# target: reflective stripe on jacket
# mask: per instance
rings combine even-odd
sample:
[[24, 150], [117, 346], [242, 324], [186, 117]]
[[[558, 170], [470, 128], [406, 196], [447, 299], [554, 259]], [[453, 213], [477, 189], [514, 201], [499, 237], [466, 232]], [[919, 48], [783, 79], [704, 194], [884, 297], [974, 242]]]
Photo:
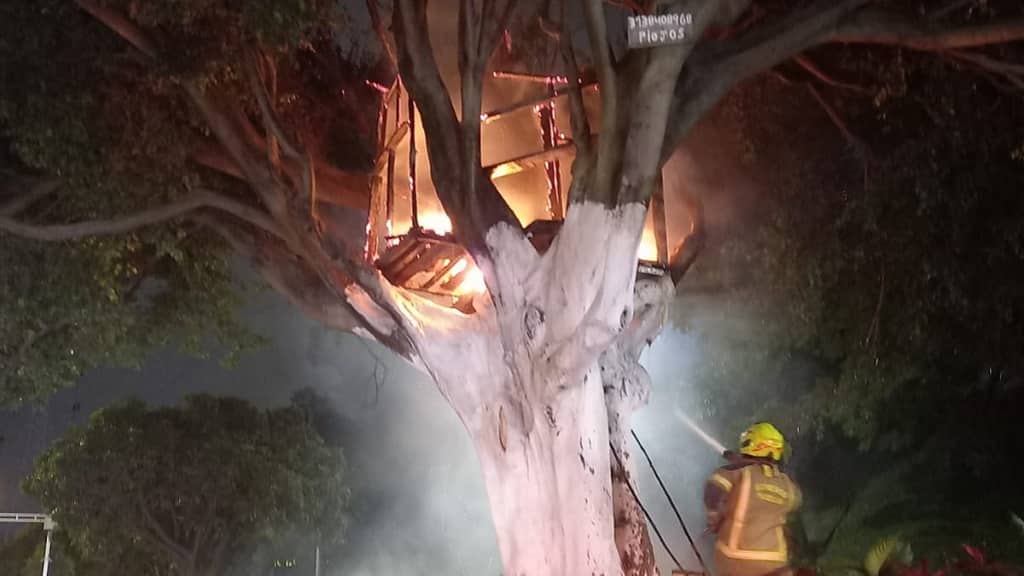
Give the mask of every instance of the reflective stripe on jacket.
[[709, 479], [705, 487], [705, 502], [708, 524], [711, 530], [717, 533], [717, 550], [731, 559], [770, 562], [789, 562], [785, 533], [786, 519], [789, 513], [799, 507], [801, 500], [800, 488], [774, 463], [766, 460], [744, 460], [738, 463], [719, 468]]

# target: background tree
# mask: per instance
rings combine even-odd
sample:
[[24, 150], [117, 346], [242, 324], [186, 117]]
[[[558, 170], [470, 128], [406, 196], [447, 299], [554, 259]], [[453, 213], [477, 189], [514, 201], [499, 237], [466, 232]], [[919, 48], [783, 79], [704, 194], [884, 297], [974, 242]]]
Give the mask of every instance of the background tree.
[[343, 532], [348, 491], [344, 486], [342, 454], [336, 449], [326, 447], [298, 409], [286, 408], [262, 412], [242, 400], [192, 395], [181, 408], [148, 408], [136, 400], [95, 412], [87, 426], [73, 430], [51, 447], [40, 459], [24, 488], [40, 500], [67, 534], [76, 553], [107, 573], [134, 567], [133, 573], [145, 574], [220, 575], [237, 553], [254, 540], [275, 541], [276, 537], [299, 529], [318, 536], [325, 545], [336, 542]]
[[[225, 299], [209, 299], [202, 294], [231, 294], [217, 250], [227, 247], [247, 258], [266, 281], [306, 313], [335, 329], [359, 330], [427, 371], [465, 425], [478, 452], [506, 573], [538, 575], [649, 573], [654, 569], [645, 531], [627, 491], [621, 489], [628, 473], [611, 455], [623, 452], [630, 414], [648, 395], [647, 377], [636, 361], [642, 347], [657, 335], [676, 285], [698, 254], [703, 220], [695, 202], [693, 233], [672, 258], [671, 274], [658, 281], [635, 281], [636, 254], [652, 189], [658, 184], [662, 164], [719, 99], [745, 80], [825, 43], [906, 46], [919, 51], [959, 50], [976, 65], [1011, 82], [1017, 73], [992, 55], [974, 50], [1024, 37], [1024, 22], [1002, 15], [975, 16], [964, 12], [942, 22], [913, 2], [655, 1], [635, 8], [646, 12], [683, 11], [693, 14], [693, 43], [622, 53], [622, 8], [607, 8], [598, 0], [576, 3], [460, 1], [458, 12], [458, 82], [453, 87], [460, 115], [443, 81], [427, 36], [426, 3], [396, 0], [391, 12], [392, 44], [384, 38], [422, 120], [432, 180], [457, 239], [471, 254], [487, 282], [474, 314], [442, 308], [390, 284], [361, 258], [364, 224], [350, 212], [365, 210], [371, 179], [365, 168], [386, 152], [369, 146], [375, 135], [336, 129], [351, 117], [351, 126], [374, 125], [357, 84], [339, 105], [329, 2], [53, 1], [4, 8], [4, 86], [0, 114], [19, 162], [60, 186], [20, 186], [1, 208], [0, 231], [34, 241], [70, 242], [60, 254], [74, 254], [89, 242], [113, 242], [73, 260], [88, 273], [89, 257], [111, 263], [75, 293], [92, 302], [96, 295], [133, 304], [110, 307], [131, 317], [114, 325], [119, 337], [155, 310], [178, 307], [184, 326], [233, 333]], [[481, 92], [487, 64], [506, 27], [543, 18], [551, 42], [562, 37], [563, 73], [575, 81], [579, 61], [589, 61], [601, 86], [601, 137], [595, 141], [573, 90], [573, 141], [577, 149], [569, 211], [556, 240], [539, 254], [480, 165]], [[46, 276], [21, 240], [10, 245], [24, 273], [8, 280], [7, 302], [51, 315], [22, 312], [5, 328], [4, 360], [28, 392], [74, 375], [79, 347], [55, 347], [66, 370], [47, 378], [24, 364], [45, 337], [81, 337], [88, 325], [73, 318], [63, 326], [58, 306], [16, 301]], [[148, 298], [123, 288], [145, 277], [178, 280], [156, 285]], [[584, 22], [590, 49], [578, 48], [560, 28]], [[389, 36], [382, 11], [370, 5], [379, 31]], [[371, 135], [336, 147], [339, 134]], [[70, 297], [54, 290], [39, 292], [64, 303]], [[160, 274], [146, 263], [155, 259], [170, 268]]]
[[[1023, 478], [1005, 459], [1022, 449], [1015, 416], [1022, 408], [1019, 319], [1024, 310], [1020, 284], [1024, 277], [1020, 248], [1024, 207], [1017, 192], [1024, 183], [1020, 130], [991, 131], [994, 125], [1019, 126], [1024, 122], [1024, 98], [1001, 77], [960, 73], [973, 64], [954, 51], [939, 58], [919, 53], [830, 47], [809, 53], [804, 62], [784, 66], [729, 98], [716, 117], [721, 126], [739, 126], [733, 145], [745, 153], [745, 169], [758, 176], [758, 195], [734, 198], [741, 215], [724, 230], [716, 230], [677, 305], [679, 323], [699, 340], [698, 402], [686, 407], [720, 424], [730, 437], [752, 419], [766, 418], [784, 425], [796, 449], [792, 463], [809, 496], [807, 527], [820, 544], [851, 499], [854, 505], [823, 559], [830, 568], [856, 562], [873, 543], [898, 531], [919, 554], [940, 562], [963, 542], [986, 546], [998, 558], [1020, 561], [1021, 538], [1008, 513], [1024, 505], [1013, 486]], [[991, 3], [975, 11], [974, 18], [1019, 13], [1019, 6]], [[1007, 61], [1024, 61], [1018, 44], [992, 52]]]

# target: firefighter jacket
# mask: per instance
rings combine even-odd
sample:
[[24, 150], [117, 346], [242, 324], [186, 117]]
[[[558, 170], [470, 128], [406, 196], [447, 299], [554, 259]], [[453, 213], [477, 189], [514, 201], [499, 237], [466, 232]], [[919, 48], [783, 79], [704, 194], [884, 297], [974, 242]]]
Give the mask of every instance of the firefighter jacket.
[[774, 563], [787, 563], [789, 558], [785, 530], [787, 515], [800, 506], [802, 496], [798, 486], [771, 460], [744, 457], [718, 469], [709, 479], [705, 487], [704, 501], [709, 530], [717, 534], [717, 552], [728, 559]]

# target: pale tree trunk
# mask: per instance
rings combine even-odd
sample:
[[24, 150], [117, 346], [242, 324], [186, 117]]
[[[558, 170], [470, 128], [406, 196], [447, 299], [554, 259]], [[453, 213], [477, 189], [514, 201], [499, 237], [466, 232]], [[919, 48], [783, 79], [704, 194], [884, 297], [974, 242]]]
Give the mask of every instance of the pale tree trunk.
[[647, 404], [651, 391], [650, 377], [639, 361], [642, 350], [661, 333], [675, 289], [671, 277], [638, 280], [634, 293], [635, 312], [631, 324], [618, 340], [600, 358], [600, 368], [608, 416], [609, 436], [613, 457], [611, 464], [612, 492], [614, 512], [615, 538], [625, 576], [650, 576], [658, 574], [654, 553], [643, 512], [633, 492], [636, 488], [635, 470], [629, 445], [632, 413]]
[[488, 297], [478, 298], [476, 314], [454, 319], [450, 313], [394, 292], [395, 300], [413, 322], [418, 357], [461, 418], [472, 439], [479, 458], [506, 574], [533, 576], [562, 576], [570, 574], [622, 575], [623, 571], [615, 537], [608, 410], [600, 363], [601, 354], [629, 328], [633, 317], [635, 265], [644, 211], [640, 205], [610, 209], [595, 203], [575, 204], [553, 246], [541, 257], [522, 236], [503, 233], [503, 223], [490, 230], [486, 237], [495, 257], [494, 275], [499, 296], [493, 304]]

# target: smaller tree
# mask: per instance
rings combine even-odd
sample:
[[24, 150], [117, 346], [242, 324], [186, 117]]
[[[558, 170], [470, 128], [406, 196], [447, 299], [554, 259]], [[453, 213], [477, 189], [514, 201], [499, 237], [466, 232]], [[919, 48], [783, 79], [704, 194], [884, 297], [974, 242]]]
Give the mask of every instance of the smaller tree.
[[337, 542], [341, 537], [348, 494], [343, 482], [344, 461], [339, 450], [326, 446], [299, 409], [287, 408], [263, 412], [242, 400], [201, 395], [187, 398], [183, 407], [147, 408], [142, 402], [132, 400], [94, 413], [87, 427], [74, 429], [57, 442], [41, 457], [24, 487], [50, 511], [78, 553], [91, 561], [123, 574], [128, 565], [140, 568], [132, 573], [198, 576], [221, 574], [233, 555], [255, 541], [296, 530], [311, 531], [324, 543]]

